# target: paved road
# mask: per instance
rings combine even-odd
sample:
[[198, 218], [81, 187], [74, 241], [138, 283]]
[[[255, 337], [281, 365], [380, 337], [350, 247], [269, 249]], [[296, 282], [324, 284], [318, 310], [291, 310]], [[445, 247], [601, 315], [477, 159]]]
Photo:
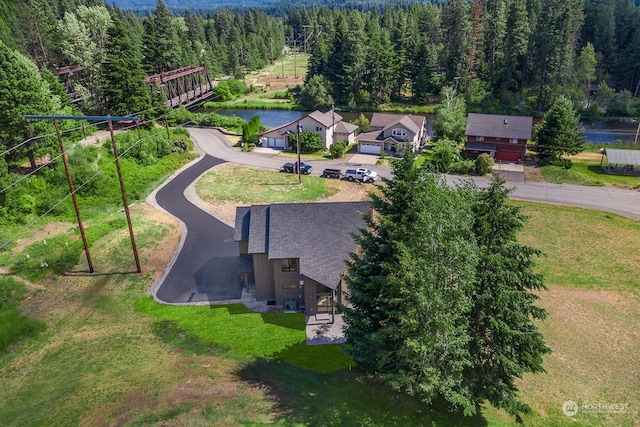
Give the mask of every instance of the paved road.
[[[555, 184], [543, 182], [513, 184], [515, 188], [512, 198], [524, 200], [582, 207], [610, 212], [640, 220], [640, 191], [620, 189], [612, 187], [589, 187], [565, 184]], [[217, 130], [192, 128], [188, 130], [193, 138], [206, 153], [229, 162], [272, 169], [277, 169], [284, 163], [283, 159], [275, 158], [269, 154], [245, 153], [237, 151], [225, 143], [224, 139]], [[308, 162], [314, 166], [314, 175], [320, 175], [321, 171], [330, 164], [345, 167], [358, 165], [344, 160], [334, 161], [314, 161]], [[484, 178], [474, 177], [461, 178], [457, 176], [447, 176], [447, 180], [450, 184], [454, 184], [464, 179], [472, 179], [480, 186], [488, 186], [488, 180]], [[376, 166], [373, 168], [383, 176], [390, 177], [390, 167]]]
[[[242, 153], [229, 146], [221, 132], [210, 129], [190, 128], [189, 132], [200, 150], [206, 153], [200, 160], [179, 173], [154, 194], [157, 204], [181, 220], [188, 231], [178, 254], [167, 275], [160, 280], [155, 297], [162, 301], [172, 303], [203, 303], [210, 301], [237, 299], [241, 297], [241, 285], [238, 273], [238, 248], [233, 239], [233, 229], [197, 207], [197, 200], [187, 189], [201, 175], [213, 167], [226, 161], [250, 166], [277, 170], [285, 161], [267, 153]], [[587, 187], [536, 182], [516, 185], [512, 196], [517, 199], [576, 206], [607, 211], [640, 220], [640, 192], [636, 190], [625, 190], [609, 187]], [[329, 161], [310, 161], [314, 168], [313, 175], [319, 175], [324, 167], [330, 165], [344, 168], [359, 165], [345, 160]], [[390, 177], [390, 167], [377, 166], [375, 168], [381, 175]], [[447, 182], [453, 185], [462, 181], [461, 177], [447, 176]], [[474, 181], [480, 186], [486, 186], [489, 180], [475, 177]]]

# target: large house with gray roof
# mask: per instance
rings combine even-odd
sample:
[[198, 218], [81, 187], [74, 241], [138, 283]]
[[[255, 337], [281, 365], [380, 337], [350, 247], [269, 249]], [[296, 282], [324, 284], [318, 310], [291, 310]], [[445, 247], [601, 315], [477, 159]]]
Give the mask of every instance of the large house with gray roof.
[[467, 119], [466, 133], [465, 156], [474, 159], [483, 153], [487, 153], [499, 161], [524, 161], [527, 141], [532, 138], [532, 129], [533, 119], [529, 116], [517, 116], [470, 113]]
[[332, 313], [336, 304], [342, 304], [345, 288], [342, 280], [350, 253], [356, 251], [356, 244], [351, 236], [366, 226], [363, 215], [369, 213], [369, 202], [334, 202], [330, 203], [294, 203], [263, 205], [253, 205], [249, 207], [237, 207], [234, 239], [239, 245], [240, 257], [245, 259], [242, 275], [245, 285], [249, 287], [255, 286], [256, 299], [289, 311], [303, 310], [307, 316], [325, 312]]
[[300, 124], [302, 130], [313, 132], [319, 135], [323, 142], [323, 147], [327, 149], [332, 143], [340, 141], [350, 144], [355, 141], [355, 134], [358, 126], [344, 121], [342, 116], [332, 110], [323, 113], [317, 110], [300, 119], [269, 130], [261, 135], [260, 140], [263, 147], [268, 147], [286, 149], [292, 148], [290, 143], [292, 134], [296, 134], [298, 129], [298, 124]]
[[426, 129], [426, 117], [422, 116], [391, 114], [387, 113], [373, 113], [370, 123], [372, 131], [364, 133], [357, 136], [358, 144], [358, 152], [365, 154], [374, 154], [379, 155], [385, 152], [389, 154], [394, 154], [401, 148], [409, 148], [413, 151], [417, 150], [425, 143], [427, 138]]

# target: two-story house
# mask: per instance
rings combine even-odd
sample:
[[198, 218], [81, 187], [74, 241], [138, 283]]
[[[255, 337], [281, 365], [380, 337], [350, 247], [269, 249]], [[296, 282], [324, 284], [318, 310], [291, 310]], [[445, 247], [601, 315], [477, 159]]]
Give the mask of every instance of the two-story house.
[[249, 262], [244, 262], [243, 280], [246, 286], [255, 285], [255, 299], [289, 311], [303, 310], [308, 315], [326, 312], [334, 313], [335, 305], [343, 302], [344, 285], [342, 280], [350, 253], [356, 251], [356, 244], [351, 236], [366, 226], [363, 215], [369, 213], [369, 202], [334, 202], [330, 203], [296, 203], [261, 205], [237, 208], [236, 213], [234, 240], [238, 242], [240, 257], [249, 258]]
[[291, 135], [297, 133], [299, 124], [301, 130], [317, 133], [323, 141], [323, 147], [327, 150], [332, 143], [340, 141], [350, 144], [355, 141], [355, 134], [358, 127], [350, 123], [343, 121], [343, 117], [332, 110], [323, 113], [317, 110], [300, 119], [272, 129], [262, 134], [260, 140], [263, 147], [268, 147], [285, 149], [296, 148], [292, 146]]
[[383, 151], [389, 154], [394, 154], [401, 148], [409, 148], [415, 152], [426, 140], [426, 117], [422, 116], [390, 114], [388, 113], [373, 113], [371, 120], [371, 131], [358, 135], [358, 152], [365, 154], [373, 154], [380, 155]]
[[504, 161], [524, 161], [526, 152], [526, 143], [532, 136], [533, 118], [528, 116], [515, 116], [469, 113], [467, 121], [466, 132], [465, 157], [473, 159], [486, 152], [497, 160]]

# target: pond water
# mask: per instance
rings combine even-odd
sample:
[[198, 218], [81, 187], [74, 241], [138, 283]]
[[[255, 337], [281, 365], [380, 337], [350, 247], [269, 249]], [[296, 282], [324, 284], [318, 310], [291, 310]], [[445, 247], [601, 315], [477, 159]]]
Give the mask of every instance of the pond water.
[[[582, 124], [584, 128], [586, 140], [589, 143], [601, 144], [621, 142], [625, 144], [633, 143], [638, 125], [638, 123], [629, 120], [625, 121], [601, 120], [584, 120]], [[267, 110], [233, 109], [222, 109], [216, 111], [217, 113], [232, 116], [238, 116], [247, 122], [255, 115], [260, 116], [261, 123], [268, 128], [274, 128], [297, 120], [305, 116], [309, 112], [289, 110]], [[354, 121], [360, 114], [360, 112], [344, 112], [340, 111], [339, 114], [347, 121]], [[372, 113], [364, 112], [365, 116], [370, 120]]]

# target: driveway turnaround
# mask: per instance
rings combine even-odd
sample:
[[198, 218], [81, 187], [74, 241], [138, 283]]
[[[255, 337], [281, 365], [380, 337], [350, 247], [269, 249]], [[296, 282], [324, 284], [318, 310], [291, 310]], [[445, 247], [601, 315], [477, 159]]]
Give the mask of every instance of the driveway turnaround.
[[158, 191], [155, 198], [158, 205], [183, 222], [186, 227], [186, 238], [174, 263], [156, 293], [156, 299], [169, 303], [198, 303], [240, 299], [242, 290], [239, 272], [239, 254], [237, 245], [234, 241], [234, 230], [230, 227], [188, 201], [184, 194], [186, 188], [205, 172], [215, 166], [225, 161], [206, 155], [197, 162], [177, 175]]

